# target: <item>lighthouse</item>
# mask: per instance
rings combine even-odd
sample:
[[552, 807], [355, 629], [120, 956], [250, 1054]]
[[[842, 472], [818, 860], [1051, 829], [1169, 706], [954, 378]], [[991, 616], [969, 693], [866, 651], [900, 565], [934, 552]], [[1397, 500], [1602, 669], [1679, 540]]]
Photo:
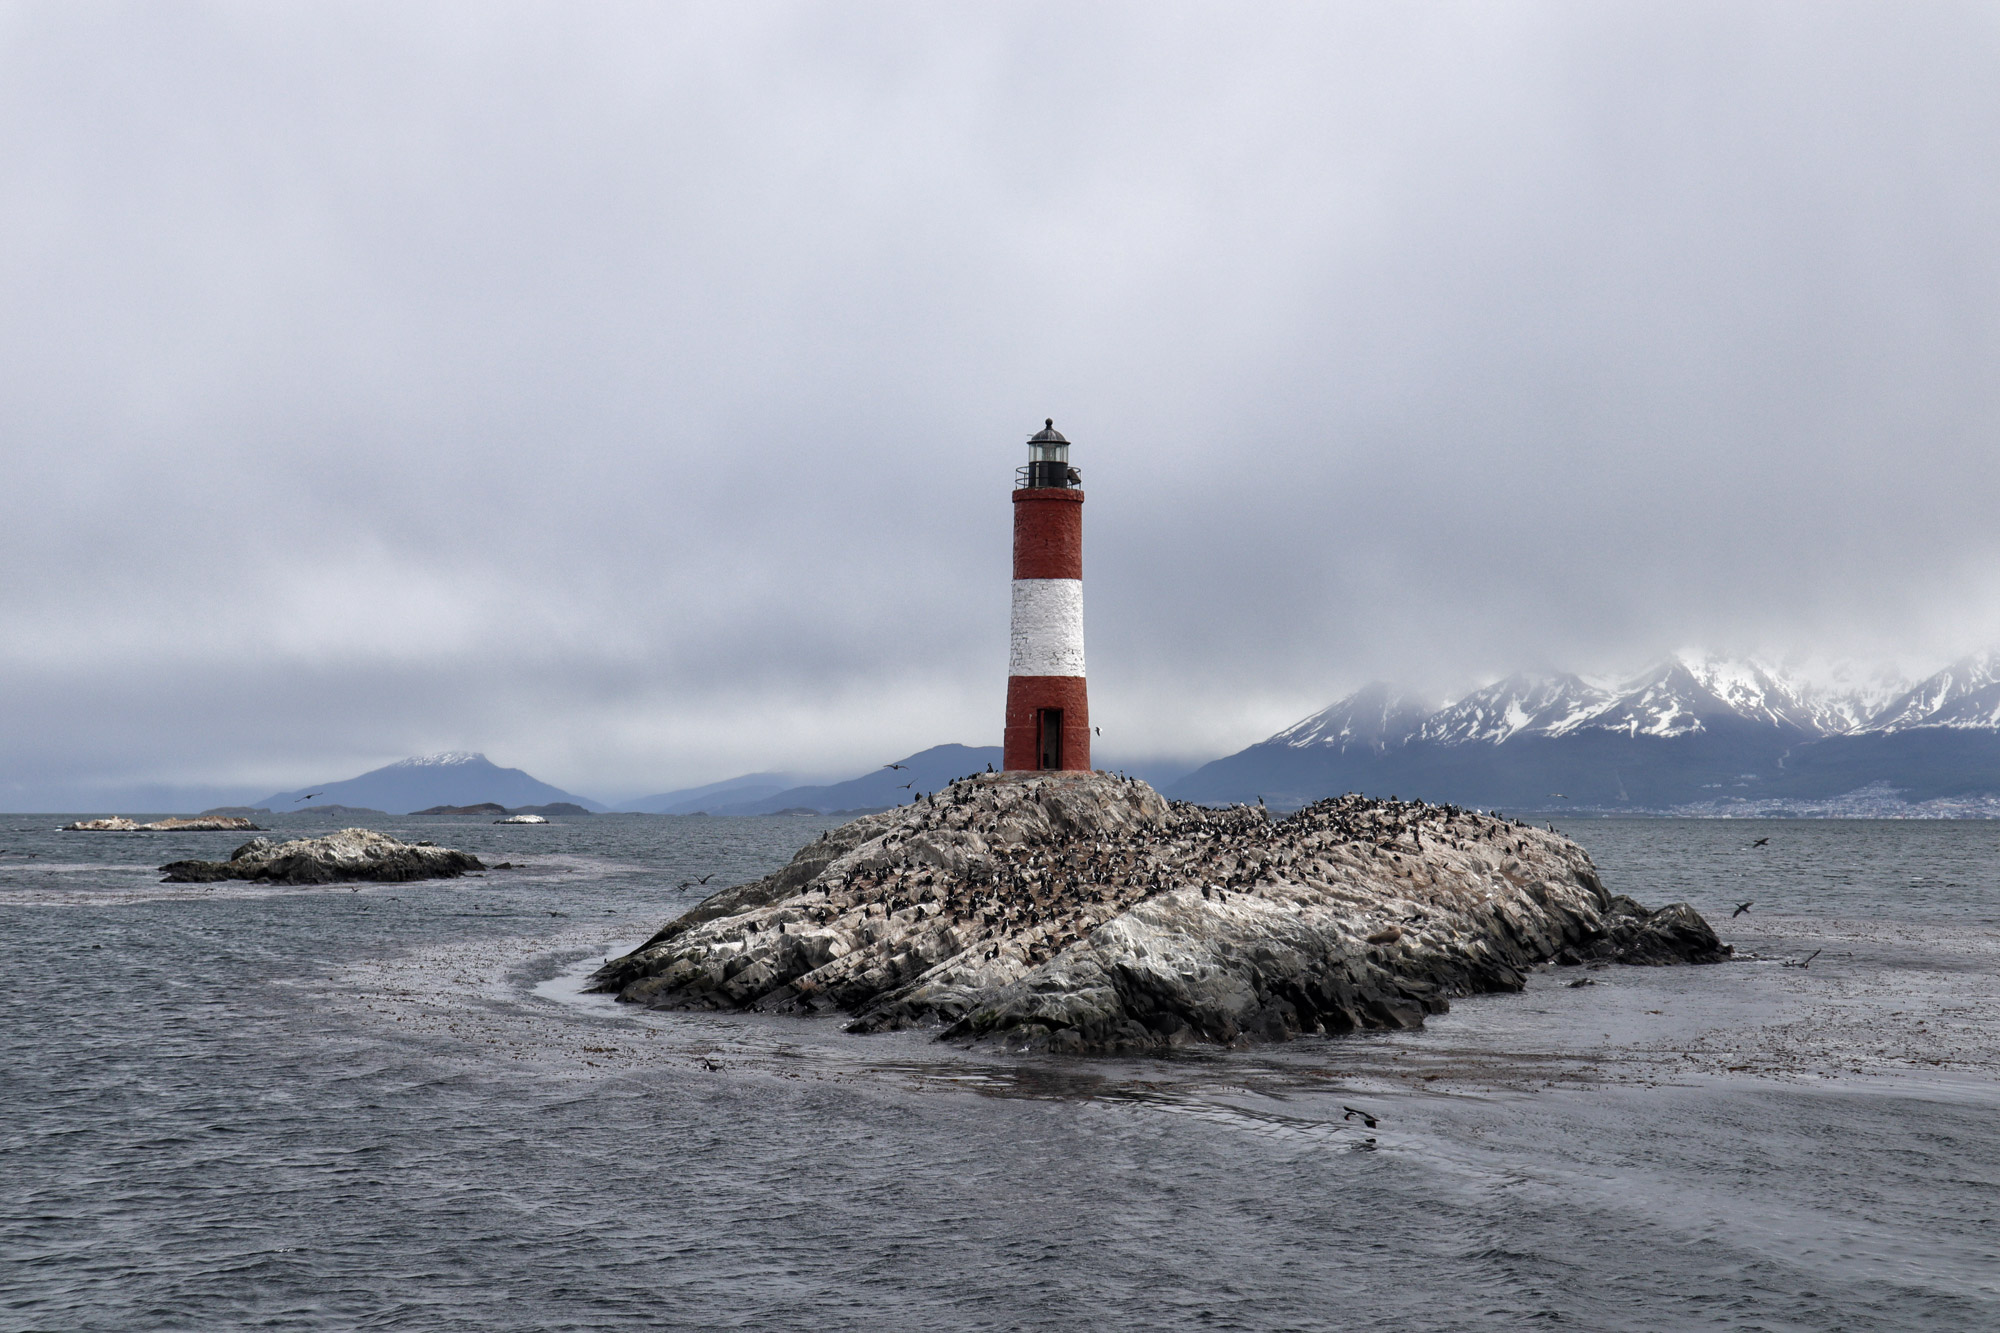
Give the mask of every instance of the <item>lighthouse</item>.
[[1029, 463], [1018, 471], [1013, 497], [1014, 525], [1011, 635], [1003, 752], [1004, 769], [1090, 771], [1090, 735], [1083, 643], [1081, 477], [1068, 460], [1069, 441], [1049, 421], [1029, 441]]

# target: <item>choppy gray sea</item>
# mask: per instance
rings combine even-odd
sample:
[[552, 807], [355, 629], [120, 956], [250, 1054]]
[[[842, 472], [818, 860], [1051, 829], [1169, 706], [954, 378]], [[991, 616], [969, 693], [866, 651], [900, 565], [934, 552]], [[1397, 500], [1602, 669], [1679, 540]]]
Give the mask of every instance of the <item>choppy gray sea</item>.
[[708, 890], [782, 862], [823, 820], [596, 817], [525, 828], [464, 819], [390, 820], [380, 826], [528, 866], [455, 882], [316, 890], [160, 885], [151, 867], [185, 855], [226, 856], [241, 834], [63, 834], [52, 816], [0, 816], [0, 1326], [9, 1329], [1411, 1329], [1977, 1329], [2000, 1325], [2000, 822], [1574, 822], [1612, 887], [1649, 903], [1691, 900], [1749, 957], [1717, 968], [1551, 970], [1519, 995], [1463, 1000], [1423, 1031], [1138, 1062], [1015, 1058], [957, 1049], [917, 1034], [847, 1037], [834, 1022], [632, 1012], [578, 992], [581, 975]]

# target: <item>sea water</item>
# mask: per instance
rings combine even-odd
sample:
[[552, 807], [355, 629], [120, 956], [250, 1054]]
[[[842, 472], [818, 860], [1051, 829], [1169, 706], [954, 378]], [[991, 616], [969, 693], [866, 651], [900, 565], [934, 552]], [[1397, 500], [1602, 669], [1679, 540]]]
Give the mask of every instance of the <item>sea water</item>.
[[226, 856], [241, 834], [60, 834], [52, 816], [0, 816], [0, 1329], [1490, 1329], [1964, 1329], [2000, 1327], [2000, 823], [1569, 821], [1613, 888], [1649, 903], [1692, 901], [1743, 954], [1717, 967], [1549, 969], [1520, 994], [1461, 1000], [1422, 1030], [1143, 1060], [1053, 1059], [960, 1049], [921, 1032], [852, 1037], [835, 1020], [638, 1012], [580, 991], [586, 973], [716, 887], [763, 874], [827, 825], [822, 820], [602, 817], [514, 827], [456, 818], [379, 820], [385, 831], [462, 847], [516, 868], [452, 882], [309, 889], [158, 883], [163, 861]]

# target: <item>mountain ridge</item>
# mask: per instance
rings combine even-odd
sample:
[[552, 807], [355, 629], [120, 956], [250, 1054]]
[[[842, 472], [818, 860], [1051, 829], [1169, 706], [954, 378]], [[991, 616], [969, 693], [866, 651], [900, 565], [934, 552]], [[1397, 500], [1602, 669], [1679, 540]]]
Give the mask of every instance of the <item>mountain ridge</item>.
[[537, 780], [522, 770], [497, 766], [479, 752], [449, 751], [403, 759], [348, 779], [276, 793], [253, 803], [280, 813], [313, 808], [305, 799], [310, 795], [314, 801], [377, 809], [396, 815], [434, 806], [467, 806], [490, 801], [510, 808], [570, 802], [600, 814], [608, 809], [604, 805]]
[[2000, 795], [2000, 654], [1982, 653], [1959, 660], [1918, 682], [1818, 687], [1764, 661], [1675, 655], [1627, 677], [1593, 678], [1567, 672], [1515, 673], [1432, 709], [1385, 682], [1373, 682], [1241, 752], [1207, 764], [1169, 789], [1172, 795], [1200, 801], [1265, 800], [1282, 808], [1350, 789], [1381, 793], [1397, 786], [1438, 800], [1521, 809], [1667, 810], [1700, 806], [1715, 814], [1742, 803], [1835, 801], [1866, 789], [1902, 802]]

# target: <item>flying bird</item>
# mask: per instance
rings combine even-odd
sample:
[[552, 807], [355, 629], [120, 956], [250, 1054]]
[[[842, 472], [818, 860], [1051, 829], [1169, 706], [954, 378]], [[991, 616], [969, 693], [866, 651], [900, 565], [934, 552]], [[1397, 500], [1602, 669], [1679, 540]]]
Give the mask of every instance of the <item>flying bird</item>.
[[1765, 846], [1769, 841], [1769, 837], [1760, 837], [1748, 846], [1752, 848]]
[[1738, 905], [1732, 913], [1732, 918], [1749, 912], [1753, 904], [1754, 900], [1744, 902]]
[[297, 799], [295, 804], [314, 799], [318, 796], [324, 795], [324, 791], [307, 795]]
[[712, 872], [699, 878], [695, 883], [699, 885], [705, 885], [713, 876], [715, 872]]
[[914, 780], [899, 785], [899, 789], [908, 789], [912, 788], [914, 784]]
[[1561, 793], [1550, 792], [1549, 796], [1556, 799], [1569, 800], [1573, 798]]
[[882, 766], [891, 770], [902, 770], [908, 767], [900, 763], [889, 763]]
[[1379, 1120], [1371, 1114], [1350, 1106], [1343, 1106], [1343, 1121], [1360, 1118], [1366, 1128], [1376, 1128]]

